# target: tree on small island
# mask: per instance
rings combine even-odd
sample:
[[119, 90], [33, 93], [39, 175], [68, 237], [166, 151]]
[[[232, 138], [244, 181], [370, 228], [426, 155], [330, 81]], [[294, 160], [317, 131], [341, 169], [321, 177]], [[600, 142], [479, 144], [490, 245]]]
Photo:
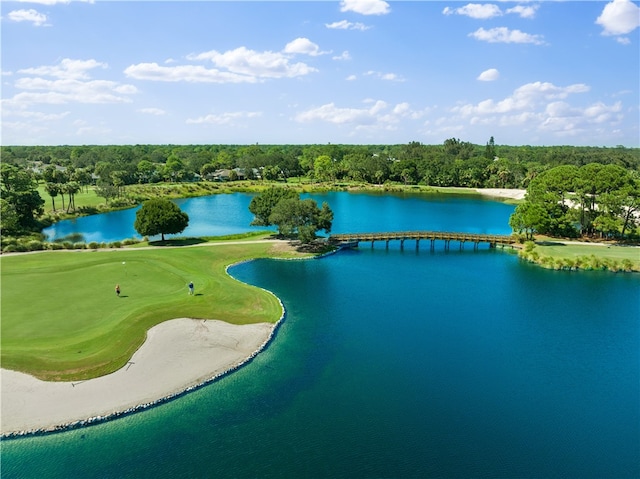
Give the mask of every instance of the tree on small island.
[[134, 227], [139, 234], [143, 236], [153, 236], [161, 234], [163, 242], [165, 239], [164, 234], [174, 234], [181, 233], [188, 226], [189, 218], [175, 203], [165, 199], [152, 199], [144, 202], [140, 210], [137, 211]]
[[272, 187], [252, 199], [248, 209], [255, 215], [252, 225], [261, 226], [277, 225], [280, 236], [296, 236], [304, 244], [310, 244], [316, 237], [317, 231], [322, 230], [329, 234], [333, 219], [333, 212], [325, 201], [319, 208], [315, 200], [309, 198], [302, 200], [298, 193], [282, 188]]

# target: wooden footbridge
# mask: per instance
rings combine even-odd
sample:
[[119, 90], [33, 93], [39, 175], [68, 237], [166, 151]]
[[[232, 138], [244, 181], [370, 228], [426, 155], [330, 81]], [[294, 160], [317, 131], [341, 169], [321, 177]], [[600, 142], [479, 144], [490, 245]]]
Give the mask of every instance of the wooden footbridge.
[[376, 241], [385, 241], [387, 248], [391, 240], [399, 240], [402, 249], [406, 240], [414, 240], [416, 245], [416, 249], [419, 249], [420, 240], [430, 240], [430, 249], [434, 249], [435, 241], [439, 240], [444, 241], [445, 249], [449, 250], [451, 241], [458, 242], [461, 250], [463, 249], [465, 242], [474, 243], [474, 249], [477, 249], [480, 243], [488, 243], [491, 248], [508, 246], [513, 246], [517, 241], [514, 236], [506, 235], [497, 235], [451, 232], [419, 231], [404, 232], [368, 233], [333, 234], [329, 236], [329, 241], [342, 247], [358, 247], [360, 242], [371, 242], [372, 248]]

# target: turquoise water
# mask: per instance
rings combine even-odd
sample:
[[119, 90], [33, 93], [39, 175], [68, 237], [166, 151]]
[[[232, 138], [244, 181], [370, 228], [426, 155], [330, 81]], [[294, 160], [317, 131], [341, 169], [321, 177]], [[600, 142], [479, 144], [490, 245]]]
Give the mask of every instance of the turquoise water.
[[[2, 441], [2, 478], [235, 477], [316, 478], [423, 477], [522, 477], [631, 478], [640, 476], [640, 309], [638, 276], [600, 272], [555, 272], [520, 262], [515, 255], [496, 250], [436, 246], [435, 251], [382, 243], [318, 259], [303, 261], [262, 260], [237, 265], [229, 271], [238, 279], [272, 290], [283, 300], [288, 313], [272, 344], [246, 367], [219, 381], [159, 407], [107, 423], [54, 435]], [[450, 214], [436, 214], [414, 197], [373, 200], [369, 225], [361, 215], [364, 206], [347, 215], [356, 231], [373, 230], [374, 220], [386, 222], [389, 229], [438, 229], [427, 224], [441, 224], [443, 229], [473, 230], [480, 227], [491, 233], [502, 233], [510, 206], [490, 202], [463, 200], [430, 206]], [[389, 218], [405, 210], [418, 219]]]
[[[336, 233], [375, 231], [434, 230], [443, 231], [460, 230], [477, 233], [510, 233], [508, 218], [513, 210], [513, 206], [466, 196], [462, 197], [451, 195], [442, 196], [390, 195], [380, 195], [334, 192], [325, 194], [304, 195], [315, 199], [319, 204], [325, 201], [331, 206], [335, 216], [332, 231]], [[253, 194], [234, 193], [176, 200], [181, 209], [189, 215], [189, 225], [181, 235], [167, 235], [188, 237], [229, 235], [258, 230], [250, 225], [253, 218], [248, 209]], [[138, 207], [124, 210], [61, 221], [43, 230], [50, 240], [61, 239], [73, 233], [80, 233], [86, 242], [112, 242], [136, 237], [140, 238], [133, 226]], [[471, 221], [459, 221], [468, 217]]]

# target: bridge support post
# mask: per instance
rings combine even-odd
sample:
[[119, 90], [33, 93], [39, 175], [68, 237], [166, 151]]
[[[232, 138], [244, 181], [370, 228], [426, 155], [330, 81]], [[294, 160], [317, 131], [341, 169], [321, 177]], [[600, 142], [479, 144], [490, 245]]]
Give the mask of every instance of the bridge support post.
[[419, 237], [416, 241], [416, 251], [420, 250], [419, 249], [419, 246], [420, 240]]
[[435, 241], [436, 240], [432, 239], [430, 241], [430, 249], [432, 252], [435, 248]]
[[404, 248], [404, 239], [401, 239], [400, 242], [400, 247], [402, 251]]
[[390, 248], [389, 247], [389, 241], [391, 240], [387, 239], [386, 242], [386, 249]]

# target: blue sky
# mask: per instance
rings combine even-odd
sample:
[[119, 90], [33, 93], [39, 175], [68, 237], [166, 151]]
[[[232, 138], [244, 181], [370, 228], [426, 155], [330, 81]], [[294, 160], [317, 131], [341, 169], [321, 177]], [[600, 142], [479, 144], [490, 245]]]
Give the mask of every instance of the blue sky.
[[484, 145], [492, 135], [497, 144], [540, 145], [640, 146], [639, 73], [640, 8], [631, 0], [593, 1], [492, 2], [347, 0], [310, 2], [304, 1], [182, 1], [178, 2], [37, 0], [31, 1], [1, 1], [2, 145], [118, 144], [327, 144], [400, 144], [416, 141], [426, 144], [440, 144], [449, 137]]

